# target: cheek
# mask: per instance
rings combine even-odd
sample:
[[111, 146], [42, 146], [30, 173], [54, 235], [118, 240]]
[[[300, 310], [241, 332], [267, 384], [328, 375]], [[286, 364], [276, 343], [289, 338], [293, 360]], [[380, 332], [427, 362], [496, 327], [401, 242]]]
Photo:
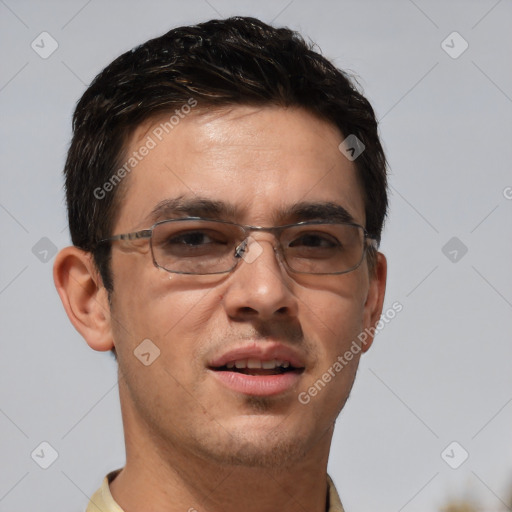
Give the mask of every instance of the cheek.
[[363, 330], [362, 309], [352, 302], [338, 299], [325, 304], [323, 308], [316, 307], [307, 326], [304, 322], [304, 331], [314, 349], [316, 362], [313, 366], [311, 377], [315, 381], [323, 376], [341, 357], [343, 361], [343, 368], [341, 372], [336, 371], [336, 384], [329, 386], [332, 394], [337, 396], [344, 395], [346, 390], [350, 389], [357, 368], [359, 357], [359, 352], [349, 356], [349, 361], [344, 355], [359, 344], [358, 337]]
[[345, 403], [354, 381], [361, 352], [358, 348], [360, 344], [358, 337], [363, 330], [366, 292], [364, 275], [355, 274], [340, 276], [337, 288], [317, 290], [313, 294], [310, 289], [302, 298], [301, 324], [310, 346], [314, 351], [314, 363], [300, 391], [306, 394], [301, 397], [308, 399], [311, 406], [316, 412], [313, 416], [324, 417], [326, 421], [333, 421]]
[[133, 266], [133, 270], [122, 269], [114, 276], [113, 313], [113, 321], [114, 339], [117, 351], [124, 351], [129, 358], [135, 349], [145, 339], [151, 340], [160, 350], [160, 362], [173, 369], [173, 373], [186, 379], [196, 362], [197, 355], [195, 350], [206, 338], [211, 320], [218, 305], [219, 299], [212, 286], [206, 279], [201, 281], [196, 278], [192, 281], [186, 277], [168, 273], [149, 264], [145, 268]]
[[337, 281], [333, 280], [330, 288], [325, 287], [320, 290], [308, 290], [301, 298], [301, 315], [300, 320], [306, 333], [313, 337], [316, 346], [331, 356], [344, 351], [346, 346], [351, 344], [357, 337], [363, 329], [366, 294], [367, 290], [367, 280], [362, 273], [356, 272], [340, 276]]

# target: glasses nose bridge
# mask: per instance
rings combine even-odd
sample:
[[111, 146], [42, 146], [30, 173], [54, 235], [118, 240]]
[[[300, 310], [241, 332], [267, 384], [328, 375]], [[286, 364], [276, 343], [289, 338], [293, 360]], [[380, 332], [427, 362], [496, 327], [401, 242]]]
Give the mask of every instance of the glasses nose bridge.
[[[239, 242], [235, 248], [235, 255], [245, 251], [252, 238], [252, 243], [256, 242], [257, 246], [264, 242], [267, 242], [271, 244], [273, 251], [278, 260], [284, 259], [283, 250], [281, 246], [280, 237], [282, 231], [282, 227], [265, 227], [248, 225], [239, 226], [243, 229], [243, 240]], [[271, 235], [271, 239], [266, 238], [254, 237], [253, 233], [268, 233]]]
[[[247, 226], [243, 226], [244, 234], [244, 239], [242, 243], [246, 242], [251, 236], [257, 243], [264, 241], [270, 242], [274, 250], [281, 251], [281, 244], [280, 239], [283, 228], [278, 226], [276, 227], [271, 227], [253, 226], [249, 225]], [[271, 235], [271, 239], [256, 237], [253, 236], [254, 233], [267, 233]]]

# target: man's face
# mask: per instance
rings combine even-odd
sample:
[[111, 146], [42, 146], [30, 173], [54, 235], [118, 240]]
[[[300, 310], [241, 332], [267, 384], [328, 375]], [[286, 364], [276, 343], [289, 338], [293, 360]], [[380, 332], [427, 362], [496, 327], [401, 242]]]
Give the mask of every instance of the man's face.
[[[126, 429], [145, 433], [162, 446], [176, 446], [211, 461], [243, 464], [257, 467], [288, 464], [330, 441], [333, 423], [348, 397], [360, 358], [357, 354], [307, 405], [298, 400], [299, 393], [307, 391], [350, 347], [359, 334], [375, 320], [375, 311], [366, 303], [372, 286], [366, 260], [354, 271], [340, 275], [295, 275], [287, 272], [273, 250], [274, 237], [268, 233], [255, 232], [251, 235], [263, 250], [252, 262], [241, 260], [233, 273], [211, 276], [172, 274], [153, 265], [148, 240], [113, 243], [112, 266], [114, 285], [111, 328], [121, 372], [120, 391]], [[298, 204], [336, 204], [345, 209], [357, 224], [365, 225], [364, 202], [355, 167], [337, 148], [344, 137], [334, 126], [298, 109], [237, 107], [187, 116], [161, 141], [151, 150], [129, 175], [113, 235], [148, 228], [157, 220], [150, 215], [157, 204], [170, 199], [188, 205], [185, 213], [164, 212], [164, 218], [192, 215], [214, 217], [255, 226], [281, 225], [307, 220], [291, 213]], [[262, 370], [220, 371], [215, 364], [228, 359], [292, 359], [302, 368], [289, 374], [277, 384]], [[138, 150], [161, 122], [160, 118], [138, 128], [130, 142], [126, 155]], [[144, 339], [150, 339], [160, 350], [160, 356], [147, 367], [133, 353]], [[225, 210], [212, 215], [210, 201]], [[253, 383], [258, 378], [270, 385]]]

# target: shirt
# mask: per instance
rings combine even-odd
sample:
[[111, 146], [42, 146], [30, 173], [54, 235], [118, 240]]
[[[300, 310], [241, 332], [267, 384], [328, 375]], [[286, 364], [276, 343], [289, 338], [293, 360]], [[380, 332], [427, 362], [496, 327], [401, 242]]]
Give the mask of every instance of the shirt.
[[[114, 501], [110, 491], [109, 484], [122, 469], [118, 469], [108, 474], [104, 479], [100, 488], [95, 492], [91, 498], [88, 506], [85, 512], [124, 512], [122, 508]], [[344, 512], [342, 505], [334, 484], [328, 474], [327, 477], [328, 488], [327, 497], [327, 505], [326, 512]]]

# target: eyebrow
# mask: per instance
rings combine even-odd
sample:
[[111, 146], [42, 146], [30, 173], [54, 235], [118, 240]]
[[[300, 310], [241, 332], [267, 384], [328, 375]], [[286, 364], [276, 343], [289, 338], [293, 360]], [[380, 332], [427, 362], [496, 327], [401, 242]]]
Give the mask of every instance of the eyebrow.
[[[166, 199], [158, 203], [148, 215], [147, 220], [153, 224], [162, 220], [182, 217], [201, 217], [235, 221], [242, 214], [235, 205], [223, 201], [213, 200], [208, 198], [179, 196], [175, 198]], [[273, 215], [273, 223], [292, 223], [313, 220], [324, 220], [355, 223], [354, 217], [349, 213], [347, 209], [337, 203], [317, 201], [315, 202], [299, 202], [278, 211]]]
[[234, 206], [224, 202], [198, 197], [188, 198], [184, 196], [180, 196], [176, 198], [166, 199], [158, 203], [153, 209], [147, 218], [151, 222], [155, 223], [162, 220], [184, 216], [214, 218], [235, 218], [237, 212]]
[[354, 217], [342, 206], [336, 203], [330, 202], [301, 202], [294, 205], [287, 211], [281, 213], [285, 213], [284, 218], [291, 218], [295, 222], [314, 220], [324, 220], [355, 223]]

